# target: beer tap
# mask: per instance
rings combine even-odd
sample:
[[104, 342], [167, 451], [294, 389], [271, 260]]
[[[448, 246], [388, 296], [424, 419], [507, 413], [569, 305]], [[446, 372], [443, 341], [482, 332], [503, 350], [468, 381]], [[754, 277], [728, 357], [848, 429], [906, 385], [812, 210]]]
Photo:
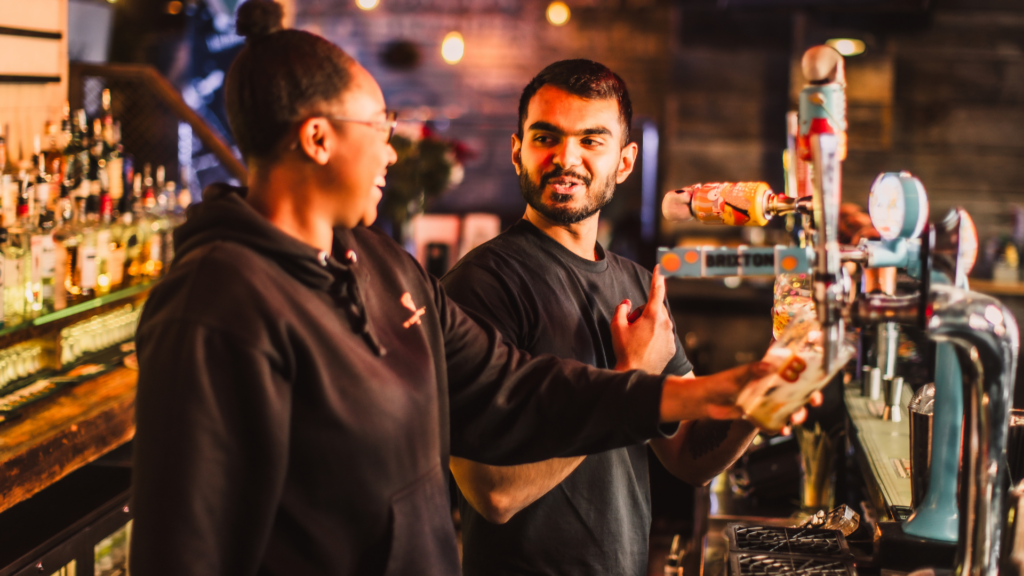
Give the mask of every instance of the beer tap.
[[[700, 247], [660, 248], [658, 260], [666, 276], [698, 277], [793, 273], [810, 273], [813, 281], [812, 299], [822, 328], [827, 371], [842, 342], [846, 326], [913, 325], [938, 343], [936, 357], [936, 408], [931, 477], [928, 495], [903, 529], [913, 536], [947, 542], [957, 541], [957, 574], [993, 574], [998, 571], [1001, 540], [1005, 530], [1005, 464], [1001, 459], [1006, 447], [1010, 403], [1018, 348], [1016, 319], [995, 299], [967, 290], [966, 276], [977, 253], [977, 239], [968, 215], [958, 208], [935, 226], [927, 226], [927, 198], [919, 181], [906, 173], [882, 174], [872, 187], [871, 217], [883, 240], [841, 248], [837, 236], [841, 186], [841, 164], [846, 152], [844, 78], [842, 58], [823, 46], [805, 52], [802, 66], [810, 84], [801, 93], [797, 152], [809, 165], [811, 198], [784, 198], [758, 186], [725, 190], [726, 185], [704, 185], [667, 194], [663, 209], [666, 219], [696, 219], [732, 225], [762, 225], [772, 216], [793, 211], [809, 216], [811, 228], [807, 246], [743, 247], [734, 248]], [[856, 262], [867, 267], [899, 266], [920, 282], [916, 295], [870, 294], [856, 292], [842, 262]], [[949, 505], [956, 493], [960, 413], [963, 417], [963, 465], [957, 509]], [[895, 355], [895, 344], [888, 335], [884, 347]]]

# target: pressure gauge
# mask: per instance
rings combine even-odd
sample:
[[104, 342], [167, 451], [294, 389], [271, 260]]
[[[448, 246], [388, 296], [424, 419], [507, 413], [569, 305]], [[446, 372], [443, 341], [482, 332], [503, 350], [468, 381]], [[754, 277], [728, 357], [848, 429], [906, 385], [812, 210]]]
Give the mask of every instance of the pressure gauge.
[[872, 223], [884, 240], [894, 240], [898, 238], [910, 239], [918, 237], [922, 232], [927, 222], [928, 214], [928, 204], [926, 192], [920, 181], [907, 172], [880, 174], [872, 184], [868, 202], [868, 210]]

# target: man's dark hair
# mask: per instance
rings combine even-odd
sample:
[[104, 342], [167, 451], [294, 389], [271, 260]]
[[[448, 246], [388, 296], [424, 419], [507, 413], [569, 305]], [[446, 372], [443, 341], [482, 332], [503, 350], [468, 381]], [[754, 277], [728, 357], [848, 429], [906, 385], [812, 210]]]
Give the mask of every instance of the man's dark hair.
[[354, 61], [342, 50], [322, 37], [303, 31], [282, 29], [283, 9], [278, 3], [267, 0], [247, 0], [237, 9], [236, 32], [247, 39], [246, 44], [234, 61], [227, 75], [225, 90], [225, 106], [229, 122], [237, 144], [244, 158], [270, 159], [295, 122], [302, 120], [304, 115], [316, 112], [318, 106], [338, 98], [348, 87], [351, 81], [350, 68]]
[[544, 86], [550, 85], [582, 98], [595, 100], [612, 99], [617, 101], [619, 109], [619, 116], [623, 134], [622, 141], [623, 146], [629, 142], [632, 119], [632, 105], [625, 82], [611, 70], [602, 64], [586, 59], [575, 59], [556, 62], [548, 66], [535, 76], [525, 88], [520, 99], [519, 105], [518, 138], [523, 138], [529, 103], [538, 90]]

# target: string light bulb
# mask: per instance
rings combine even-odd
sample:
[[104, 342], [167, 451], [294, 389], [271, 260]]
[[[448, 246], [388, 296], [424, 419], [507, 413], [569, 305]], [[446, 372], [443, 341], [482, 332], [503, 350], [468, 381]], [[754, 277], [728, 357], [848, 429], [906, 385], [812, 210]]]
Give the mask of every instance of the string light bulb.
[[843, 57], [855, 56], [861, 54], [865, 51], [865, 44], [862, 40], [850, 38], [834, 38], [826, 41], [826, 45], [830, 46], [837, 50]]
[[569, 7], [563, 1], [553, 1], [548, 5], [546, 12], [546, 16], [549, 23], [555, 26], [561, 26], [567, 23], [571, 15]]
[[356, 0], [356, 5], [361, 9], [366, 11], [371, 10], [375, 8], [379, 5], [379, 0]]
[[465, 45], [463, 37], [459, 32], [454, 31], [447, 34], [444, 38], [441, 45], [441, 54], [443, 59], [448, 63], [453, 65], [459, 62], [463, 58], [465, 50]]

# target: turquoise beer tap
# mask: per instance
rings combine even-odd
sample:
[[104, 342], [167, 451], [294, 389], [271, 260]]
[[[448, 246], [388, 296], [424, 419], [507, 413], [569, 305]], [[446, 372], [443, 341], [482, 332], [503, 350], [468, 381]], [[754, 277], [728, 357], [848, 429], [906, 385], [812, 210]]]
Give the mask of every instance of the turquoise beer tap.
[[[957, 542], [959, 516], [957, 498], [957, 485], [963, 412], [963, 389], [961, 368], [952, 344], [941, 342], [936, 345], [934, 373], [935, 383], [935, 408], [932, 425], [931, 458], [928, 489], [920, 505], [903, 525], [903, 532], [916, 537], [953, 543]], [[926, 192], [920, 181], [907, 172], [880, 174], [872, 184], [868, 205], [872, 223], [883, 238], [879, 241], [863, 241], [858, 249], [864, 253], [862, 263], [866, 268], [895, 267], [905, 269], [909, 276], [920, 280], [923, 272], [920, 259], [921, 245], [920, 236], [928, 220], [928, 204]], [[932, 285], [955, 284], [959, 288], [967, 289], [966, 273], [954, 280], [937, 271], [931, 271], [929, 280]]]

